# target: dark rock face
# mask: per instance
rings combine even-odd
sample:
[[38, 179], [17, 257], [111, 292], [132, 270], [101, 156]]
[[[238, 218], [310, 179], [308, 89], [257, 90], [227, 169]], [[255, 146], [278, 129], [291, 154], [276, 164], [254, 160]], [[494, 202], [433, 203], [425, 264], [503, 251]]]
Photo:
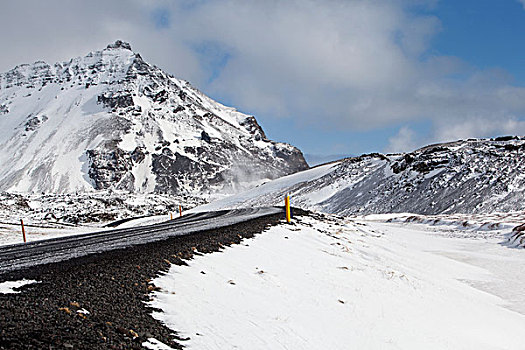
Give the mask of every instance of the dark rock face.
[[42, 123], [48, 120], [48, 118], [45, 114], [41, 116], [29, 116], [29, 118], [25, 124], [24, 123], [25, 131], [33, 131], [39, 127]]
[[497, 137], [493, 140], [496, 141], [507, 141], [519, 139], [518, 138], [517, 136], [499, 136], [501, 137]]
[[189, 158], [178, 153], [173, 154], [169, 149], [165, 148], [162, 153], [153, 155], [152, 162], [152, 169], [156, 176], [157, 183], [155, 188], [156, 192], [165, 193], [180, 193], [182, 185], [186, 182], [190, 182], [196, 188], [202, 188], [206, 186], [206, 179], [202, 177], [202, 174], [207, 174], [212, 170], [210, 165], [206, 164], [202, 164], [193, 161]]
[[204, 131], [202, 131], [201, 134], [201, 139], [206, 142], [209, 143], [211, 143], [211, 137]]
[[302, 152], [298, 151], [295, 149], [275, 149], [275, 156], [279, 159], [283, 160], [284, 163], [286, 163], [290, 173], [293, 173], [304, 170], [308, 168]]
[[265, 134], [263, 130], [256, 120], [255, 117], [251, 116], [246, 118], [244, 122], [241, 123], [255, 138], [257, 141], [261, 140], [265, 140], [267, 139]]
[[151, 98], [156, 102], [160, 103], [164, 103], [168, 98], [168, 93], [166, 90], [162, 90], [158, 92]]
[[182, 106], [181, 105], [177, 106], [177, 107], [173, 109], [173, 113], [176, 114], [176, 113], [184, 111], [186, 109]]
[[144, 161], [145, 157], [144, 149], [140, 147], [137, 147], [131, 154], [131, 158], [133, 162], [137, 163], [141, 163]]
[[[111, 150], [88, 150], [87, 154], [90, 160], [89, 175], [94, 182], [95, 189], [99, 189], [100, 190], [109, 188], [117, 184], [118, 189], [133, 189], [134, 176], [129, 171], [131, 170], [133, 162], [133, 155], [118, 148]], [[138, 153], [134, 155], [137, 157]]]
[[115, 110], [118, 108], [124, 108], [129, 107], [134, 105], [132, 96], [128, 93], [114, 92], [108, 91], [99, 96], [98, 95], [97, 103], [102, 103], [106, 107]]
[[116, 42], [107, 46], [108, 49], [115, 49], [122, 48], [124, 49], [131, 50], [131, 46], [129, 43], [121, 41], [122, 40], [117, 40]]

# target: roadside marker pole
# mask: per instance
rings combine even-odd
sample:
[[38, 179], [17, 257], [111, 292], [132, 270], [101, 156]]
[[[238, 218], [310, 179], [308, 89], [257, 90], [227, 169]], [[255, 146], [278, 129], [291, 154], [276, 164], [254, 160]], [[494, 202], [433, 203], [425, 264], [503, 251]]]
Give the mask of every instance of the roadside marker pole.
[[286, 195], [285, 198], [285, 211], [286, 219], [287, 223], [290, 223], [291, 219], [290, 202], [289, 195]]
[[174, 213], [170, 212], [170, 220], [173, 220], [173, 214]]
[[24, 226], [23, 219], [20, 219], [21, 223], [22, 232], [23, 236], [23, 240], [25, 244], [26, 242], [26, 236]]
[[179, 209], [180, 217], [182, 217], [182, 207], [183, 206], [179, 205]]

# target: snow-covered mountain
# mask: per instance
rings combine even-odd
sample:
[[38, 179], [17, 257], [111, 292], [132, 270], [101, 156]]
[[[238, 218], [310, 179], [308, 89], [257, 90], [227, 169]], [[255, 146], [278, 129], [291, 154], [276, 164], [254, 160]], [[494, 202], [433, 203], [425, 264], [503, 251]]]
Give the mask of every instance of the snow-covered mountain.
[[428, 146], [407, 154], [370, 154], [346, 159], [275, 180], [243, 193], [211, 203], [198, 209], [214, 209], [260, 205], [281, 205], [285, 194], [291, 195], [293, 205], [342, 215], [405, 212], [423, 214], [458, 213], [488, 213], [498, 211], [507, 212], [525, 209], [525, 137], [502, 137], [494, 139], [472, 139]]
[[166, 193], [204, 198], [216, 192], [234, 192], [242, 188], [308, 168], [300, 151], [293, 146], [268, 140], [253, 116], [249, 116], [215, 102], [184, 81], [180, 80], [145, 62], [138, 53], [133, 52], [128, 43], [117, 41], [106, 48], [66, 62], [50, 65], [44, 62], [37, 62], [31, 65], [24, 64], [0, 75], [0, 187], [0, 191], [61, 193], [84, 192], [113, 189], [145, 193]]

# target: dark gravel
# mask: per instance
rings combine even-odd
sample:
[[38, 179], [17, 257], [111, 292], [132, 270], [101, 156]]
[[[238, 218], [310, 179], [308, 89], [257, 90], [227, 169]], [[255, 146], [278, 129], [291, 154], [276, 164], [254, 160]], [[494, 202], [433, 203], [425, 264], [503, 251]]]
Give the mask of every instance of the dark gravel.
[[[21, 287], [22, 294], [0, 294], [0, 349], [143, 349], [141, 344], [151, 336], [177, 349], [181, 349], [180, 337], [151, 316], [152, 308], [145, 304], [151, 297], [147, 294], [156, 289], [150, 281], [169, 269], [170, 264], [185, 264], [184, 260], [192, 258], [196, 251], [206, 253], [221, 250], [222, 245], [238, 244], [244, 238], [249, 238], [280, 221], [283, 215], [273, 215], [230, 226], [134, 247], [128, 249], [112, 251], [59, 263], [38, 266], [28, 270], [11, 272], [0, 277], [0, 281], [25, 279], [34, 279], [42, 282]], [[89, 315], [81, 315], [76, 311], [83, 308], [89, 311]]]

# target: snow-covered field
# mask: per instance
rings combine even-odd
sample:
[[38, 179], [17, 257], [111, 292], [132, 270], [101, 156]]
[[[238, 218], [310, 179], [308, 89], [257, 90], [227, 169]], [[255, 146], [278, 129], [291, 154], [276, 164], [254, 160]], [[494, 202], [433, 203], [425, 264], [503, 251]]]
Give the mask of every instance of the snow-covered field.
[[179, 205], [183, 205], [183, 214], [189, 206], [195, 206], [199, 202], [185, 201], [181, 197], [153, 194], [133, 194], [122, 191], [100, 191], [95, 193], [59, 194], [46, 194], [42, 195], [32, 194], [23, 194], [0, 193], [0, 245], [19, 243], [23, 242], [21, 230], [20, 219], [24, 221], [27, 241], [32, 241], [69, 235], [92, 232], [109, 229], [105, 225], [120, 220], [134, 219], [117, 225], [119, 228], [153, 224], [171, 219], [170, 212], [174, 217], [178, 216]]
[[[504, 244], [504, 233], [510, 229], [496, 226], [460, 230], [452, 225], [435, 225], [433, 221], [408, 222], [389, 216], [346, 219], [327, 216], [297, 218], [294, 226], [283, 224], [221, 252], [199, 256], [188, 262], [189, 266], [172, 266], [169, 273], [153, 281], [160, 288], [151, 304], [165, 311], [153, 315], [190, 339], [184, 343], [190, 349], [502, 349], [524, 349], [521, 334], [525, 328], [525, 254], [523, 250], [510, 248]], [[162, 348], [158, 345], [147, 344], [152, 348]]]
[[[25, 226], [26, 237], [26, 241], [29, 242], [80, 234], [102, 230], [102, 228], [89, 226], [90, 227], [68, 227], [56, 228], [43, 226]], [[23, 243], [23, 238], [20, 224], [4, 224], [0, 223], [0, 246], [21, 243]]]

